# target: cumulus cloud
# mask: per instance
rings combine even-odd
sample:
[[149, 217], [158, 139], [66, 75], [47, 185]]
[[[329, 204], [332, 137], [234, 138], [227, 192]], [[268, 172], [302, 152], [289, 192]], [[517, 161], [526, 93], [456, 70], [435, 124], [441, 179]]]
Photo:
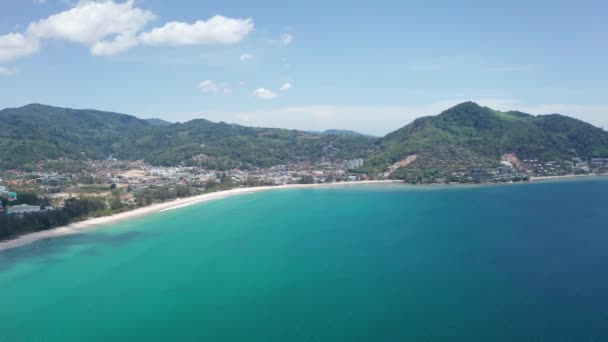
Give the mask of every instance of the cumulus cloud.
[[89, 47], [92, 55], [109, 55], [124, 51], [138, 44], [137, 34], [146, 27], [149, 22], [155, 19], [156, 15], [149, 11], [134, 7], [134, 0], [129, 0], [123, 3], [116, 3], [112, 1], [99, 2], [91, 1], [82, 1], [69, 10], [52, 15], [47, 18], [30, 24], [27, 30], [28, 35], [40, 39], [63, 39], [83, 44]]
[[247, 34], [253, 30], [254, 24], [252, 19], [235, 19], [217, 15], [206, 21], [200, 20], [192, 24], [180, 22], [172, 22], [168, 23], [163, 26], [141, 34], [141, 41], [145, 44], [158, 46], [159, 45], [186, 45], [209, 44], [232, 44], [240, 42]]
[[136, 46], [138, 42], [135, 36], [129, 35], [117, 35], [113, 40], [109, 41], [101, 41], [97, 42], [91, 46], [90, 50], [92, 55], [96, 56], [113, 55], [127, 50], [131, 47]]
[[280, 92], [285, 92], [291, 89], [292, 85], [288, 81], [280, 86], [279, 91], [275, 91], [264, 88], [259, 88], [253, 91], [252, 94], [253, 97], [262, 100], [273, 100], [279, 97], [280, 96]]
[[37, 39], [18, 33], [12, 33], [10, 34], [0, 36], [0, 62], [6, 62], [35, 53], [39, 51], [39, 43]]
[[18, 71], [16, 68], [9, 68], [0, 66], [0, 77], [6, 76], [10, 76], [15, 74], [19, 72]]
[[259, 88], [255, 90], [254, 90], [252, 94], [252, 96], [258, 99], [263, 100], [272, 100], [277, 98], [278, 94], [274, 91], [263, 88]]
[[293, 42], [294, 36], [288, 33], [283, 33], [285, 34], [282, 34], [279, 40], [280, 43], [285, 46], [289, 45]]
[[26, 32], [0, 35], [0, 62], [5, 62], [39, 52], [40, 41], [46, 39], [57, 39], [66, 40], [85, 45], [90, 49], [91, 54], [96, 56], [117, 54], [137, 45], [170, 46], [208, 44], [234, 44], [239, 42], [254, 29], [253, 19], [235, 19], [217, 15], [206, 21], [200, 20], [192, 24], [177, 22], [172, 22], [145, 32], [146, 27], [157, 17], [153, 12], [136, 7], [133, 0], [122, 2], [103, 0], [81, 0], [69, 9], [29, 24]]
[[217, 85], [214, 82], [210, 80], [203, 80], [199, 85], [199, 87], [202, 92], [206, 92], [217, 93], [218, 89]]
[[204, 93], [211, 93], [214, 95], [220, 94], [224, 94], [227, 95], [232, 93], [232, 89], [230, 87], [228, 83], [223, 82], [218, 84], [211, 80], [203, 80], [199, 85], [199, 89]]
[[241, 54], [239, 58], [241, 62], [242, 61], [243, 62], [253, 59], [253, 56], [249, 54], [245, 53], [243, 54]]

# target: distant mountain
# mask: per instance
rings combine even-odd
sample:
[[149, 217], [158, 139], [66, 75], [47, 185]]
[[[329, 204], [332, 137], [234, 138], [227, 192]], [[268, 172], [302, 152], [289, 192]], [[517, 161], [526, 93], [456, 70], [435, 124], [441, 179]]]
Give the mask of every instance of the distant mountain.
[[202, 165], [217, 169], [263, 167], [294, 162], [312, 162], [358, 158], [365, 158], [365, 165], [358, 171], [372, 173], [384, 172], [388, 166], [403, 161], [402, 167], [413, 160], [412, 155], [420, 156], [414, 163], [423, 168], [429, 167], [425, 160], [440, 159], [444, 165], [458, 164], [458, 160], [472, 160], [477, 163], [496, 162], [503, 153], [513, 153], [521, 159], [563, 160], [573, 158], [608, 157], [608, 132], [576, 119], [556, 114], [535, 116], [519, 112], [501, 112], [466, 101], [435, 116], [422, 117], [382, 138], [369, 137], [352, 131], [329, 130], [319, 134], [295, 130], [249, 127], [200, 119], [182, 123], [168, 124], [163, 119], [142, 120], [130, 115], [92, 110], [78, 110], [34, 104], [0, 111], [0, 169], [14, 168], [44, 160], [65, 157], [78, 160], [106, 158], [110, 155], [123, 159], [142, 159], [156, 165]]
[[330, 159], [361, 158], [369, 156], [374, 148], [375, 139], [363, 137], [334, 135], [322, 136], [295, 130], [249, 127], [224, 123], [215, 123], [201, 118], [184, 123], [178, 123], [167, 126], [154, 127], [142, 130], [136, 135], [124, 138], [115, 144], [115, 156], [127, 159], [144, 159], [149, 162], [162, 165], [174, 165], [179, 163], [192, 164], [200, 163], [209, 167], [222, 169], [238, 167], [265, 167], [292, 162], [316, 162], [324, 158]]
[[329, 130], [321, 131], [316, 131], [310, 130], [305, 132], [316, 135], [335, 136], [361, 136], [371, 138], [378, 138], [378, 137], [370, 135], [368, 135], [354, 131], [350, 130], [328, 129]]
[[73, 159], [103, 159], [110, 155], [123, 159], [142, 159], [158, 165], [203, 164], [209, 167], [222, 168], [268, 166], [293, 162], [309, 161], [315, 162], [325, 158], [360, 158], [368, 156], [374, 148], [374, 139], [349, 136], [321, 136], [294, 130], [248, 127], [223, 123], [216, 123], [202, 119], [167, 125], [158, 125], [129, 115], [91, 110], [78, 110], [34, 104], [18, 108], [10, 108], [0, 111], [0, 169], [14, 168], [44, 160], [65, 157]]
[[145, 119], [146, 123], [147, 122], [152, 126], [164, 126], [171, 125], [172, 123], [168, 121], [162, 119], [154, 118]]
[[0, 168], [11, 168], [46, 159], [57, 159], [63, 157], [67, 157], [75, 159], [92, 158], [105, 158], [114, 151], [112, 144], [126, 136], [131, 136], [150, 126], [148, 123], [133, 116], [93, 110], [78, 110], [54, 107], [38, 104], [32, 104], [19, 108], [9, 108], [0, 111]]
[[378, 141], [379, 152], [367, 160], [365, 169], [378, 171], [411, 155], [429, 153], [439, 146], [458, 147], [458, 153], [496, 160], [504, 153], [514, 153], [521, 159], [561, 160], [576, 157], [587, 158], [608, 156], [608, 132], [579, 120], [557, 114], [535, 116], [519, 112], [502, 112], [483, 107], [471, 102], [466, 102], [453, 107], [436, 116], [420, 117], [404, 127], [385, 136]]
[[329, 129], [322, 132], [320, 133], [323, 135], [339, 135], [358, 136], [363, 136], [372, 137], [372, 136], [353, 131], [349, 130]]

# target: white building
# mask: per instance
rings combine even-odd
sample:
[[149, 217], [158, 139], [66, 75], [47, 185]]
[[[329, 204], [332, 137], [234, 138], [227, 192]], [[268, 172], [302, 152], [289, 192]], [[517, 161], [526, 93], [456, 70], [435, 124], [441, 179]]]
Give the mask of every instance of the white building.
[[8, 209], [8, 213], [13, 214], [14, 214], [36, 213], [41, 211], [41, 207], [39, 206], [32, 206], [25, 204], [20, 204], [22, 205], [17, 205], [12, 207]]

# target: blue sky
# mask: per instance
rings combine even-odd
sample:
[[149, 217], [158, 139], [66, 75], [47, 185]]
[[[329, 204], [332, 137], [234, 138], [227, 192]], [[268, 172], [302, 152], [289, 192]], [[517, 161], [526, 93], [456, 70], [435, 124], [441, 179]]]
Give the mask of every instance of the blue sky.
[[[369, 1], [195, 1], [125, 0], [104, 1], [30, 0], [18, 1], [0, 0], [0, 107], [15, 107], [34, 102], [76, 108], [92, 108], [178, 121], [200, 118], [251, 125], [318, 130], [333, 128], [351, 129], [378, 135], [397, 129], [418, 116], [436, 114], [452, 105], [469, 99], [500, 110], [516, 109], [537, 114], [557, 112], [580, 118], [602, 127], [608, 127], [608, 3], [604, 1]], [[178, 22], [179, 30], [171, 30], [169, 22]], [[90, 20], [91, 14], [103, 19]], [[15, 42], [16, 33], [23, 41]], [[218, 14], [223, 20], [211, 19]]]

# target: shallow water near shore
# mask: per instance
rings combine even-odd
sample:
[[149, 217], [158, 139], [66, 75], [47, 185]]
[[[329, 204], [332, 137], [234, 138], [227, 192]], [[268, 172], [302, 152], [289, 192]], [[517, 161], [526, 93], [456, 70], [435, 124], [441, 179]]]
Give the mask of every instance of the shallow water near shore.
[[106, 228], [76, 235], [46, 240], [0, 253], [0, 341], [54, 340], [67, 341], [100, 340], [316, 341], [487, 340], [521, 341], [532, 340], [563, 341], [608, 339], [608, 273], [604, 272], [608, 263], [608, 179], [596, 178], [520, 185], [465, 187], [408, 187], [396, 185], [366, 185], [330, 188], [281, 190], [248, 194], [173, 210], [118, 223]]

